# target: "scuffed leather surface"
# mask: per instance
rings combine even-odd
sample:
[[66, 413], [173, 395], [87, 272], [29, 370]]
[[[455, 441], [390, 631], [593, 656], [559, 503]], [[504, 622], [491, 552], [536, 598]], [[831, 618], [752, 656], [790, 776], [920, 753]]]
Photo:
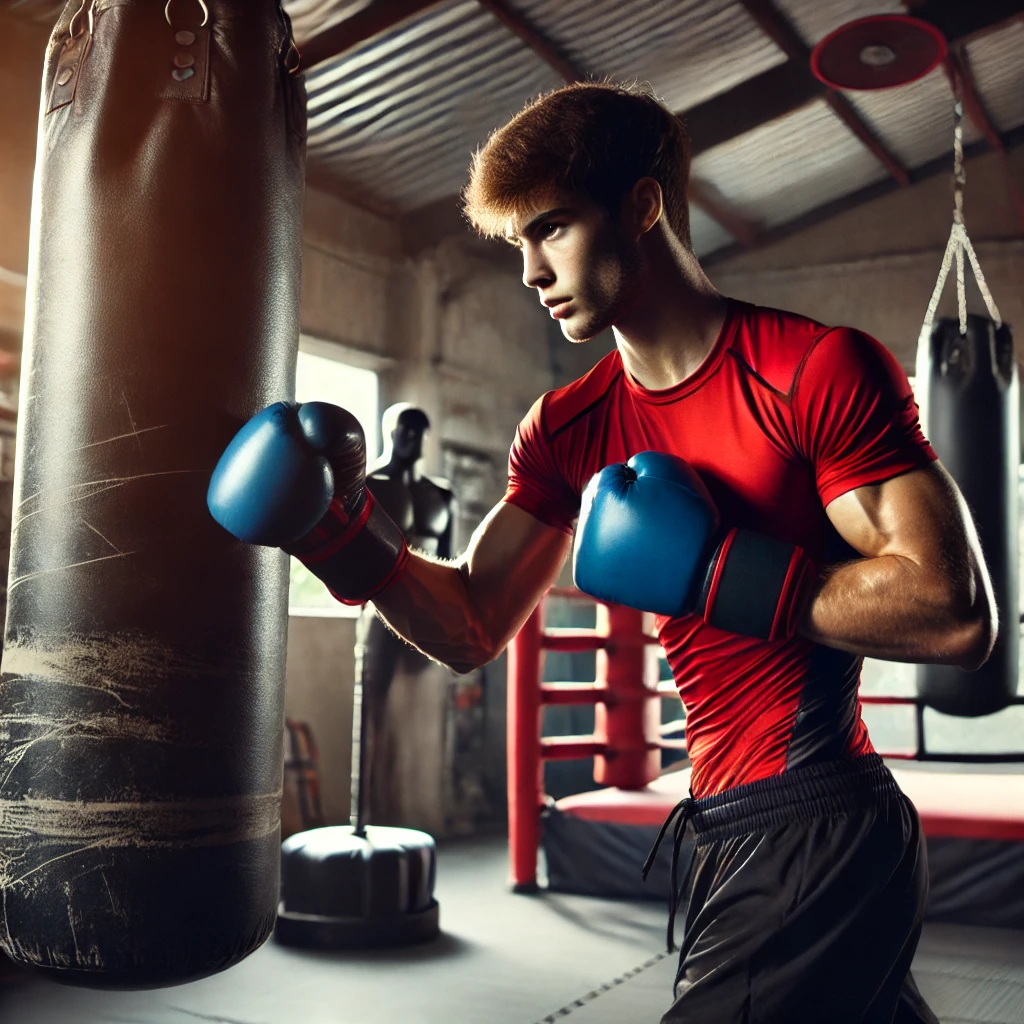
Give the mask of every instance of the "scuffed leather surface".
[[[167, 99], [177, 42], [155, 0], [98, 0], [92, 38], [68, 42], [68, 27], [81, 2], [71, 0], [54, 30], [46, 57], [35, 187], [9, 599], [0, 690], [0, 945], [16, 959], [66, 981], [102, 985], [159, 985], [201, 976], [236, 962], [267, 938], [277, 898], [282, 709], [287, 603], [287, 560], [282, 553], [238, 543], [221, 530], [206, 511], [205, 490], [218, 455], [242, 423], [262, 406], [292, 398], [298, 323], [305, 108], [302, 85], [284, 70], [289, 30], [275, 0], [210, 0], [207, 98]], [[175, 29], [198, 24], [198, 4], [174, 0]], [[71, 63], [73, 96], [51, 103], [60, 74]]]

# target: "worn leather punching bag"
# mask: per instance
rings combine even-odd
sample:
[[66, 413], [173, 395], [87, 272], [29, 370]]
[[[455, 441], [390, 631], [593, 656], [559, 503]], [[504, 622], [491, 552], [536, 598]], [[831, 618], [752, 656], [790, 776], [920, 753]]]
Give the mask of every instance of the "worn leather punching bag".
[[933, 448], [958, 485], [972, 511], [997, 602], [1000, 624], [997, 642], [988, 661], [978, 671], [968, 674], [953, 666], [930, 664], [917, 667], [917, 689], [925, 703], [940, 712], [973, 718], [1003, 709], [1016, 691], [1018, 678], [1019, 636], [1018, 533], [1018, 469], [1020, 461], [1019, 386], [1012, 335], [1008, 324], [997, 327], [991, 319], [971, 314], [967, 318], [967, 333], [961, 336], [958, 319], [941, 319], [932, 327], [926, 380], [918, 380], [917, 389], [927, 387], [927, 432]]
[[273, 0], [70, 0], [56, 27], [46, 55], [32, 216], [29, 282], [9, 592], [0, 692], [0, 945], [17, 961], [65, 982], [110, 987], [147, 987], [182, 982], [228, 967], [262, 944], [273, 927], [278, 888], [287, 559], [281, 552], [236, 542], [209, 517], [204, 496], [218, 456], [242, 423], [260, 408], [293, 395], [298, 324], [305, 105], [289, 23]]

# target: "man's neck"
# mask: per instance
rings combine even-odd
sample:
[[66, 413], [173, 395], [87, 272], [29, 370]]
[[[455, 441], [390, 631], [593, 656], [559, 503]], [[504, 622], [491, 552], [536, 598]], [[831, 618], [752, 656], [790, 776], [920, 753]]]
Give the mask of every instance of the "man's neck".
[[659, 247], [650, 257], [644, 295], [613, 329], [624, 367], [639, 384], [651, 390], [662, 390], [679, 384], [696, 372], [710, 353], [725, 321], [727, 301], [714, 287], [691, 252], [681, 253]]

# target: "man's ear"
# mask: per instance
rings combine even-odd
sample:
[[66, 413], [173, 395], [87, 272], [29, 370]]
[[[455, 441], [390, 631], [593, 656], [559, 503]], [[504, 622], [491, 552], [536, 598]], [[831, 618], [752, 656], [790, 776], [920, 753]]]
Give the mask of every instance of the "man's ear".
[[629, 226], [639, 236], [647, 233], [659, 222], [663, 213], [663, 197], [661, 187], [657, 180], [651, 177], [645, 177], [638, 180], [629, 193], [626, 205]]

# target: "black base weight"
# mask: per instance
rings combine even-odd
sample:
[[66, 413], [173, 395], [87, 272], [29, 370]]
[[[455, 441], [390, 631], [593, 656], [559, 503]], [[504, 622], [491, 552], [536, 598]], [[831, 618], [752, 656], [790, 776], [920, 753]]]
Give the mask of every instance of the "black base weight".
[[275, 939], [281, 944], [300, 948], [333, 949], [396, 947], [428, 942], [439, 935], [439, 904], [434, 899], [425, 910], [407, 914], [384, 917], [329, 917], [280, 911], [275, 932]]
[[436, 867], [436, 852], [433, 838], [418, 830], [367, 825], [361, 832], [350, 826], [330, 826], [292, 835], [282, 845], [282, 889], [275, 935], [278, 942], [291, 946], [325, 949], [388, 947], [428, 942], [439, 934], [439, 906], [433, 895]]

